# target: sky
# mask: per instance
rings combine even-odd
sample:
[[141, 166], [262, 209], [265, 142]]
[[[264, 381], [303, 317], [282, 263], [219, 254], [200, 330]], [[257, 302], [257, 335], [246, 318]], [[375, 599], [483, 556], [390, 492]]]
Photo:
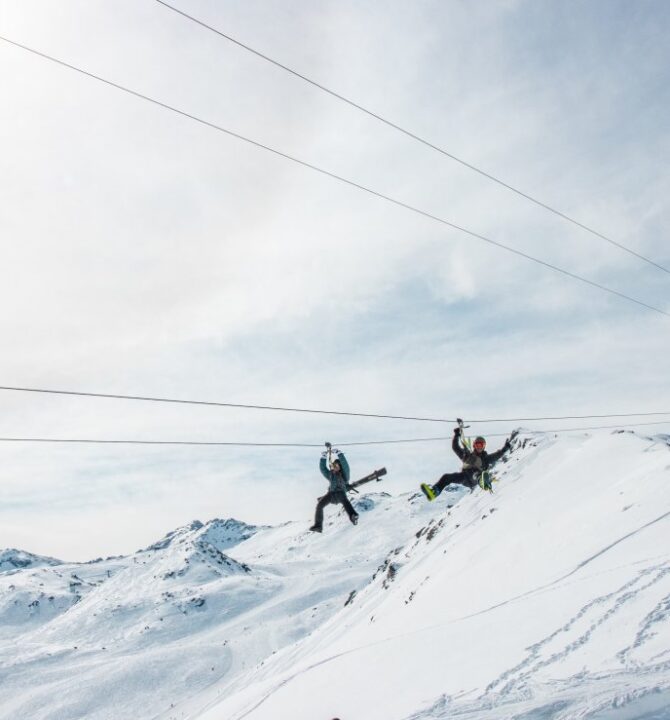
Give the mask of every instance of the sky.
[[[0, 168], [0, 332], [0, 385], [442, 418], [510, 418], [670, 411], [667, 365], [669, 317], [611, 295], [0, 41], [0, 84], [3, 89]], [[670, 6], [664, 2], [504, 0], [497, 2], [174, 1], [177, 7], [666, 267], [670, 267], [669, 86]], [[154, 1], [0, 0], [0, 34], [598, 283], [670, 312], [670, 276], [352, 108]], [[190, 520], [233, 516], [252, 523], [309, 522], [325, 483], [318, 473], [319, 449], [48, 445], [0, 442], [0, 545], [75, 560], [131, 552]], [[309, 415], [0, 392], [0, 436], [262, 442], [319, 444], [450, 436], [452, 424]], [[349, 448], [354, 476], [387, 466], [386, 490], [400, 493], [458, 467], [446, 441]], [[474, 423], [493, 449], [517, 426], [553, 430], [616, 423], [617, 420]], [[640, 431], [670, 433], [670, 421]]]

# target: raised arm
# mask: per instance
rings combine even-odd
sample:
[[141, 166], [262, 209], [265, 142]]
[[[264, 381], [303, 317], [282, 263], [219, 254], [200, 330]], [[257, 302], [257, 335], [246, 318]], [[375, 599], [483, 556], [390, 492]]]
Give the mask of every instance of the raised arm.
[[350, 480], [350, 469], [349, 464], [344, 454], [340, 452], [337, 457], [340, 463], [342, 470], [343, 476], [347, 484]]
[[461, 431], [460, 428], [455, 428], [452, 443], [452, 449], [455, 454], [462, 460], [466, 459], [467, 455], [466, 451], [461, 447], [460, 442], [460, 435]]
[[319, 467], [322, 474], [327, 480], [330, 480], [330, 474], [327, 462], [326, 453], [323, 453], [320, 460]]
[[494, 463], [502, 457], [504, 453], [511, 449], [511, 443], [509, 439], [508, 439], [503, 447], [499, 450], [493, 453], [489, 454], [488, 458], [490, 465]]

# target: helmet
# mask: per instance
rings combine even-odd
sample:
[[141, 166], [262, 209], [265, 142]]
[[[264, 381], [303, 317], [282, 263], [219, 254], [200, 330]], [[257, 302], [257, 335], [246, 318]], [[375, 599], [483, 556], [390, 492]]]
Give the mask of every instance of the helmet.
[[486, 446], [486, 439], [480, 436], [478, 436], [474, 439], [473, 444], [473, 448], [480, 451], [484, 450]]

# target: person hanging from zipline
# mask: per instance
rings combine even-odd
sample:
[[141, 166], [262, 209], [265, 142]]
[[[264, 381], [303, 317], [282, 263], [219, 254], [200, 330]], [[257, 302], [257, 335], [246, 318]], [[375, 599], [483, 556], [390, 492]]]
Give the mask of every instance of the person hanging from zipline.
[[448, 484], [460, 484], [473, 490], [479, 484], [485, 489], [492, 491], [488, 469], [511, 448], [511, 441], [509, 437], [501, 449], [489, 455], [486, 451], [486, 439], [480, 436], [475, 438], [470, 449], [463, 440], [462, 436], [463, 428], [462, 421], [459, 420], [459, 425], [455, 428], [452, 443], [452, 450], [464, 462], [460, 472], [444, 474], [435, 485], [422, 484], [420, 488], [429, 501], [434, 500], [444, 489]]
[[352, 524], [356, 525], [358, 521], [358, 515], [349, 500], [346, 493], [349, 488], [350, 470], [348, 462], [344, 454], [337, 450], [332, 449], [330, 443], [326, 443], [327, 450], [322, 453], [319, 466], [322, 474], [329, 482], [329, 489], [327, 493], [318, 499], [316, 508], [314, 525], [310, 527], [311, 531], [322, 532], [323, 524], [324, 508], [329, 504], [342, 504]]

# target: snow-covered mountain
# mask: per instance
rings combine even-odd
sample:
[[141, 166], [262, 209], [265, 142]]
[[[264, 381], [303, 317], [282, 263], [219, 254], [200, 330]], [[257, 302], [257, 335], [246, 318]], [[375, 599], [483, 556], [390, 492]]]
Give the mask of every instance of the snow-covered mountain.
[[20, 550], [11, 548], [0, 551], [0, 573], [21, 569], [48, 566], [62, 565], [61, 561], [53, 558], [40, 556]]
[[[443, 718], [591, 719], [670, 718], [670, 438], [616, 433], [563, 436], [520, 436], [508, 461], [498, 465], [495, 492], [447, 492], [430, 504], [416, 491], [395, 497], [382, 493], [362, 494], [356, 502], [361, 518], [355, 529], [341, 512], [329, 507], [323, 536], [308, 532], [309, 520], [259, 529], [234, 520], [191, 523], [131, 556], [73, 565], [43, 558], [0, 568], [0, 718], [101, 719], [326, 720], [423, 720]], [[7, 558], [34, 558], [9, 550]]]

